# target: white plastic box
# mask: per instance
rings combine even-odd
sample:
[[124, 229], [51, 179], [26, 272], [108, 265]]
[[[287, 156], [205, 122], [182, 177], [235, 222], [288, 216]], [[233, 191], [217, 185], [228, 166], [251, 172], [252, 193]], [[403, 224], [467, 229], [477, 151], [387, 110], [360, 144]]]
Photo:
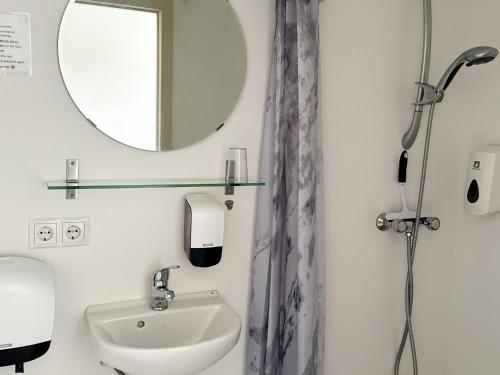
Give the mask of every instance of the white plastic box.
[[16, 372], [23, 372], [24, 363], [31, 361], [43, 355], [48, 351], [52, 339], [55, 311], [55, 287], [51, 271], [46, 264], [32, 259], [19, 257], [0, 257], [0, 317], [0, 367], [16, 365]]
[[468, 166], [465, 194], [465, 210], [472, 215], [485, 215], [500, 212], [500, 146], [485, 146], [471, 153]]

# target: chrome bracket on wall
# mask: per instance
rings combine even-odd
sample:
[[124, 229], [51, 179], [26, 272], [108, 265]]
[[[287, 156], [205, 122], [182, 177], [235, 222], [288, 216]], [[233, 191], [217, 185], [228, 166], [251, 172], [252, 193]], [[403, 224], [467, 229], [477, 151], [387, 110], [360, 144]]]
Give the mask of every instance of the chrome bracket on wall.
[[[68, 187], [75, 186], [79, 185], [79, 159], [67, 159], [66, 162], [66, 183]], [[66, 199], [78, 199], [78, 189], [74, 189], [68, 188], [66, 191]]]
[[[231, 183], [231, 182], [226, 179], [225, 191], [225, 195], [228, 196], [233, 196], [234, 194], [234, 184]], [[234, 201], [232, 200], [227, 200], [226, 199], [225, 204], [228, 210], [232, 210], [234, 207]]]
[[234, 185], [228, 182], [226, 182], [225, 189], [225, 195], [234, 195]]

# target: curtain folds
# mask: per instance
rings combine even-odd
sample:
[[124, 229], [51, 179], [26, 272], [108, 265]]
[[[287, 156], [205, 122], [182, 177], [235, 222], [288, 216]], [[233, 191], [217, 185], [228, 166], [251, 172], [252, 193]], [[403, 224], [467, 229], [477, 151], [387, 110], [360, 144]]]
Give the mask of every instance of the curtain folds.
[[322, 158], [320, 128], [318, 118], [319, 54], [319, 0], [276, 0], [276, 34], [267, 101], [261, 165], [261, 177], [267, 184], [259, 193], [254, 246], [251, 299], [250, 307], [247, 375], [322, 375], [324, 354], [324, 248]]

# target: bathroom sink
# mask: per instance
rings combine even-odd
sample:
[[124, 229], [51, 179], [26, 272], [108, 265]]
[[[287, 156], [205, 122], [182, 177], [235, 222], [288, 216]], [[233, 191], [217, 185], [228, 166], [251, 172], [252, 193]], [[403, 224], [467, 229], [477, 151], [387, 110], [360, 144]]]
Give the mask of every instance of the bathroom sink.
[[226, 355], [236, 344], [239, 338], [241, 329], [241, 318], [215, 291], [178, 295], [168, 309], [160, 312], [150, 310], [149, 300], [140, 300], [93, 306], [86, 308], [86, 316], [92, 341], [102, 362], [129, 375], [185, 375], [194, 374], [212, 365]]

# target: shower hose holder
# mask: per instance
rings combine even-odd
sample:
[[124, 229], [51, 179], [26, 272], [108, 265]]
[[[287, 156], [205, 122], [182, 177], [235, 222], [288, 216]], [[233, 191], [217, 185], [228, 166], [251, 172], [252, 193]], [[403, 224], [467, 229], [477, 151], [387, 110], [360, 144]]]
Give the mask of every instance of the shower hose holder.
[[419, 87], [421, 94], [418, 101], [412, 104], [415, 106], [420, 107], [441, 102], [444, 96], [443, 92], [438, 92], [435, 87], [429, 84], [420, 82], [414, 83]]

